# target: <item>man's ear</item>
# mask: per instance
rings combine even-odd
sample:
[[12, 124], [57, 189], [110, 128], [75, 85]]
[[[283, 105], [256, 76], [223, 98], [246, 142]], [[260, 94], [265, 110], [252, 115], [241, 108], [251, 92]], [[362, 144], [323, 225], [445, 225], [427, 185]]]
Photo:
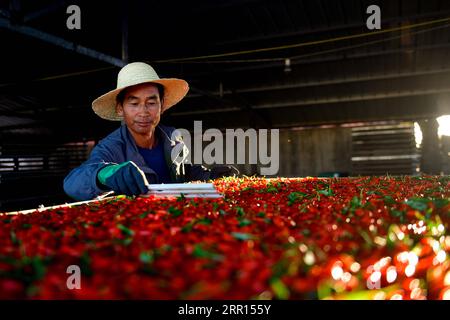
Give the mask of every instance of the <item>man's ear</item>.
[[119, 116], [123, 116], [123, 107], [121, 103], [118, 103], [116, 106], [116, 112]]
[[160, 114], [163, 114], [164, 110], [165, 111], [163, 107], [164, 105], [164, 97], [161, 98], [160, 96], [160, 110], [161, 108]]

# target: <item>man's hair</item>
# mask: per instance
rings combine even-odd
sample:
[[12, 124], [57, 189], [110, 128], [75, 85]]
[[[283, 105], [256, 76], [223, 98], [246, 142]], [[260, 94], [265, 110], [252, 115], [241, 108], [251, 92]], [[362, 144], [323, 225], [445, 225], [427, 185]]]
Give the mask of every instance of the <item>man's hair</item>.
[[[128, 89], [129, 91], [130, 87], [128, 87], [119, 92], [119, 93], [116, 97], [116, 102], [123, 105], [123, 102], [125, 98]], [[160, 99], [162, 101], [164, 97], [164, 86], [158, 83], [149, 83], [156, 86], [158, 90]]]

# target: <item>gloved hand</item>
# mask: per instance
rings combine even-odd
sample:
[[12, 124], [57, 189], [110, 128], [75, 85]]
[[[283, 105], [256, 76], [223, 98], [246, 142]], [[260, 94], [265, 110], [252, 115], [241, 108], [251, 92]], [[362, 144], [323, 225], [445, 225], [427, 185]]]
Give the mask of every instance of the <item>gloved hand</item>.
[[228, 176], [239, 175], [239, 170], [233, 166], [231, 165], [222, 165], [218, 166], [215, 166], [211, 168], [210, 177], [210, 179], [216, 179], [222, 177]]
[[128, 161], [120, 164], [109, 165], [99, 171], [97, 175], [97, 180], [103, 185], [111, 189], [117, 194], [124, 194], [130, 196], [144, 194], [148, 192], [148, 181], [143, 171], [132, 161]]

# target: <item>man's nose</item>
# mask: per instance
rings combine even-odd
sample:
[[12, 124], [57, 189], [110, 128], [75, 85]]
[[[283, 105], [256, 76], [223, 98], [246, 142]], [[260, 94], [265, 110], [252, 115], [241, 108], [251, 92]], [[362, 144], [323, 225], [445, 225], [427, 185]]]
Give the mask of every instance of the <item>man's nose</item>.
[[151, 110], [150, 106], [148, 106], [144, 103], [140, 104], [139, 105], [139, 112], [143, 112], [150, 113], [150, 108]]

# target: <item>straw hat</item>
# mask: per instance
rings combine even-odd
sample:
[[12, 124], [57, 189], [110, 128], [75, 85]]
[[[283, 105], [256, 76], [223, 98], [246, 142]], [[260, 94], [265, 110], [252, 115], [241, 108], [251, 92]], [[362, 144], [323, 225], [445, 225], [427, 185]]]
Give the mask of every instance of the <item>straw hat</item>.
[[118, 74], [117, 81], [117, 88], [99, 97], [93, 101], [92, 106], [95, 113], [102, 118], [108, 120], [119, 121], [124, 119], [116, 113], [116, 107], [117, 103], [116, 99], [117, 95], [124, 89], [131, 86], [146, 83], [156, 83], [161, 84], [164, 88], [164, 94], [161, 112], [165, 111], [183, 99], [189, 89], [188, 83], [182, 79], [170, 78], [166, 78], [160, 79], [155, 70], [148, 64], [141, 62], [134, 62], [123, 67]]

